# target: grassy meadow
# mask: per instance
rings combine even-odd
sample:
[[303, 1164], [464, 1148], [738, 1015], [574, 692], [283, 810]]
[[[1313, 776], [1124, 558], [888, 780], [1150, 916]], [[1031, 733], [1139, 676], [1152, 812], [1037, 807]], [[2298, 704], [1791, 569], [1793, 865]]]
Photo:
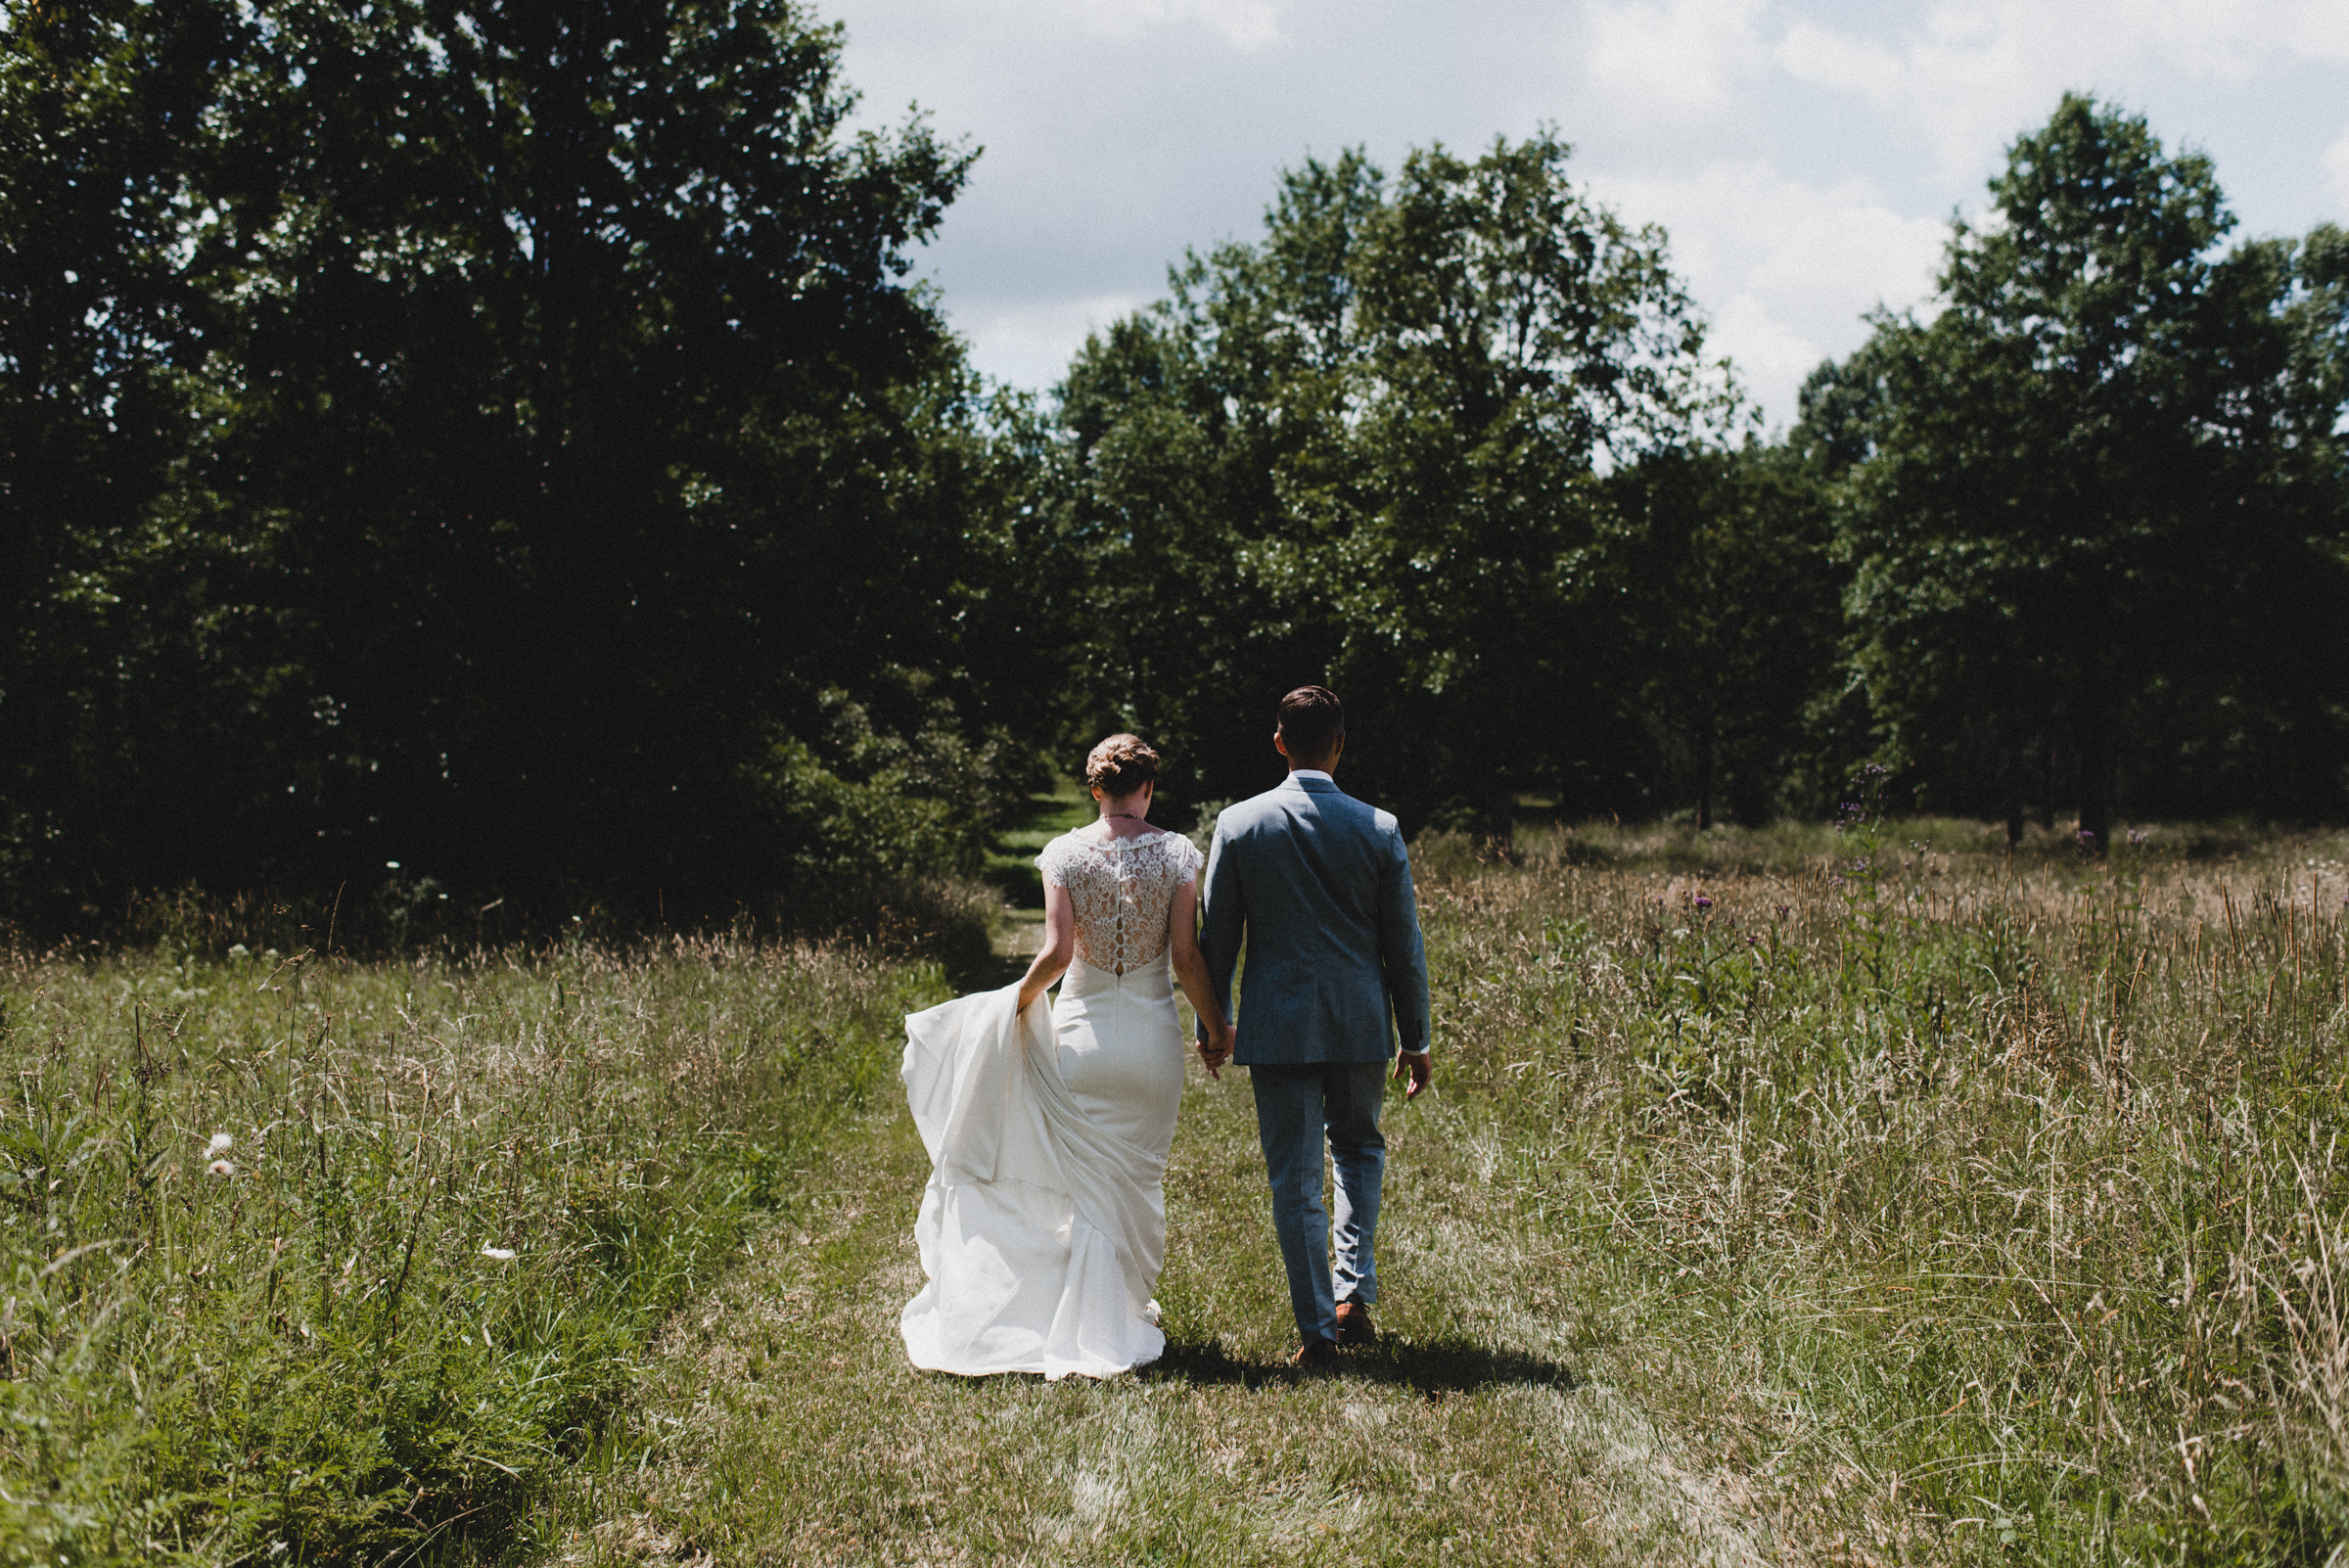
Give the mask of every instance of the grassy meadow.
[[925, 1167], [894, 1082], [898, 1013], [948, 993], [935, 965], [735, 939], [443, 953], [376, 964], [158, 950], [15, 953], [5, 967], [5, 1419], [0, 1431], [0, 1550], [10, 1561], [1684, 1562], [2327, 1564], [2349, 1544], [2349, 1186], [2336, 1142], [2349, 1124], [2349, 838], [2159, 827], [2098, 860], [2043, 832], [2012, 853], [1979, 823], [1856, 821], [1843, 828], [1534, 830], [1505, 857], [1446, 838], [1417, 846], [1440, 1049], [1436, 1092], [1391, 1110], [1380, 1346], [1329, 1379], [1297, 1379], [1244, 1073], [1191, 1078], [1170, 1175], [1165, 1362], [1110, 1384], [948, 1380], [905, 1367], [894, 1322], [919, 1281], [909, 1231]]
[[947, 994], [936, 970], [830, 948], [679, 939], [623, 947], [587, 943], [359, 963], [268, 949], [13, 952], [0, 967], [0, 1044], [9, 1078], [0, 1141], [0, 1560], [15, 1563], [394, 1562], [527, 1549], [529, 1499], [597, 1448], [668, 1314], [719, 1273], [757, 1217], [791, 1208], [796, 1168], [888, 1078], [900, 1013]]

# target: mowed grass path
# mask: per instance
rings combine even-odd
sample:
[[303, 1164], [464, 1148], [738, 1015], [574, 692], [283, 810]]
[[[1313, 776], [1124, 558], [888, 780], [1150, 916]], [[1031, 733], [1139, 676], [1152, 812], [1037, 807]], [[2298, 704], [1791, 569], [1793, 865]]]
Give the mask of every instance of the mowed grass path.
[[904, 1360], [896, 1317], [921, 1282], [910, 1227], [928, 1165], [908, 1117], [883, 1110], [843, 1139], [801, 1222], [768, 1235], [721, 1289], [676, 1323], [643, 1411], [646, 1451], [620, 1450], [607, 1469], [582, 1474], [553, 1522], [564, 1561], [707, 1555], [720, 1562], [1104, 1562], [1289, 1563], [1753, 1561], [1776, 1558], [1753, 1485], [1664, 1440], [1611, 1382], [1614, 1363], [1664, 1352], [1586, 1314], [1574, 1265], [1520, 1213], [1487, 1120], [1434, 1097], [1389, 1104], [1391, 1162], [1381, 1245], [1386, 1343], [1330, 1378], [1298, 1378], [1279, 1365], [1294, 1344], [1244, 1072], [1212, 1084], [1194, 1066], [1169, 1174], [1170, 1258], [1159, 1288], [1171, 1348], [1162, 1363], [1106, 1383], [1016, 1377], [968, 1380], [917, 1371]]

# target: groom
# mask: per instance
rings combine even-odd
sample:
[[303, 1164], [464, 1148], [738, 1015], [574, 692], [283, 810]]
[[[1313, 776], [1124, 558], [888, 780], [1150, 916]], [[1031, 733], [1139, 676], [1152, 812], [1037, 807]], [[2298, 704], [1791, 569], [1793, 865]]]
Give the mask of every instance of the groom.
[[[1332, 778], [1346, 743], [1344, 712], [1335, 693], [1309, 685], [1282, 698], [1274, 743], [1291, 769], [1283, 785], [1220, 813], [1204, 883], [1201, 943], [1216, 994], [1229, 1016], [1234, 966], [1247, 945], [1246, 998], [1230, 1059], [1250, 1069], [1278, 1238], [1303, 1345], [1291, 1360], [1306, 1369], [1330, 1365], [1339, 1344], [1367, 1345], [1377, 1339], [1368, 1309], [1378, 1299], [1373, 1247], [1385, 1155], [1379, 1121], [1387, 1060], [1401, 1032], [1396, 1076], [1413, 1098], [1429, 1082], [1429, 992], [1408, 859], [1395, 817], [1344, 795]], [[1336, 1175], [1336, 1268], [1333, 1280], [1322, 1193], [1324, 1137]], [[1200, 1049], [1211, 1070], [1222, 1063], [1203, 1033]]]

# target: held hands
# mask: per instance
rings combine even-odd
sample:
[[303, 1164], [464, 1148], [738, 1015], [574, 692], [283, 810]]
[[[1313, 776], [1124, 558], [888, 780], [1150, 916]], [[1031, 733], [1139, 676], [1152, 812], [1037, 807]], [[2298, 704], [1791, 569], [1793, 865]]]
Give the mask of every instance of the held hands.
[[1208, 1026], [1207, 1038], [1199, 1041], [1197, 1047], [1202, 1063], [1210, 1077], [1220, 1081], [1220, 1069], [1233, 1054], [1236, 1031], [1227, 1023], [1218, 1023]]
[[1398, 1082], [1407, 1082], [1405, 1101], [1415, 1098], [1429, 1084], [1431, 1070], [1431, 1054], [1426, 1051], [1416, 1052], [1399, 1051], [1394, 1078]]

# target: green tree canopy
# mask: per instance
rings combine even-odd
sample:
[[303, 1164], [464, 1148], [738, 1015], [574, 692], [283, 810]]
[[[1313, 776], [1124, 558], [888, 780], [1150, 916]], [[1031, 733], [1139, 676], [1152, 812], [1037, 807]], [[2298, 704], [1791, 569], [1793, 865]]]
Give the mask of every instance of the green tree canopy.
[[1941, 282], [1946, 304], [1931, 320], [1884, 316], [1865, 350], [1815, 378], [1806, 397], [1807, 439], [1844, 474], [1843, 542], [1856, 571], [1850, 606], [1858, 668], [1884, 740], [1942, 805], [1975, 808], [2070, 791], [2084, 831], [2104, 840], [2120, 783], [2142, 809], [2288, 809], [2339, 799], [2349, 578], [2342, 572], [2338, 235], [2217, 250], [2234, 225], [2207, 158], [2167, 154], [2143, 121], [2076, 96], [2013, 148], [1984, 223], [1957, 225]]
[[192, 877], [231, 886], [355, 875], [393, 858], [468, 885], [558, 900], [575, 889], [719, 902], [809, 864], [839, 869], [845, 789], [910, 795], [915, 827], [864, 862], [955, 866], [973, 854], [987, 816], [919, 798], [984, 790], [1009, 759], [975, 735], [987, 719], [1023, 716], [1009, 649], [965, 650], [966, 630], [991, 627], [1026, 469], [999, 459], [1002, 432], [928, 300], [902, 283], [908, 246], [931, 233], [970, 163], [917, 120], [892, 135], [846, 134], [839, 34], [784, 0], [604, 0], [569, 6], [397, 0], [357, 8], [170, 0], [28, 12], [0, 44], [0, 214], [9, 253], [7, 532], [24, 572], [0, 676], [20, 899]]
[[1287, 686], [1327, 679], [1359, 715], [1350, 772], [1414, 823], [1448, 811], [1504, 823], [1513, 791], [1550, 783], [1616, 720], [1597, 645], [1602, 614], [1580, 600], [1575, 563], [1594, 541], [1604, 471], [1688, 440], [1718, 401], [1694, 310], [1667, 266], [1661, 233], [1628, 228], [1573, 185], [1566, 145], [1545, 133], [1464, 160], [1437, 147], [1412, 153], [1392, 182], [1358, 152], [1287, 173], [1258, 244], [1227, 244], [1175, 269], [1172, 299], [1096, 336], [1072, 365], [1061, 407], [1077, 462], [1070, 528], [1098, 585], [1086, 667], [1099, 710], [1167, 739], [1188, 761], [1187, 789], [1220, 798], [1262, 786], [1275, 763], [1265, 741], [1273, 701]]

